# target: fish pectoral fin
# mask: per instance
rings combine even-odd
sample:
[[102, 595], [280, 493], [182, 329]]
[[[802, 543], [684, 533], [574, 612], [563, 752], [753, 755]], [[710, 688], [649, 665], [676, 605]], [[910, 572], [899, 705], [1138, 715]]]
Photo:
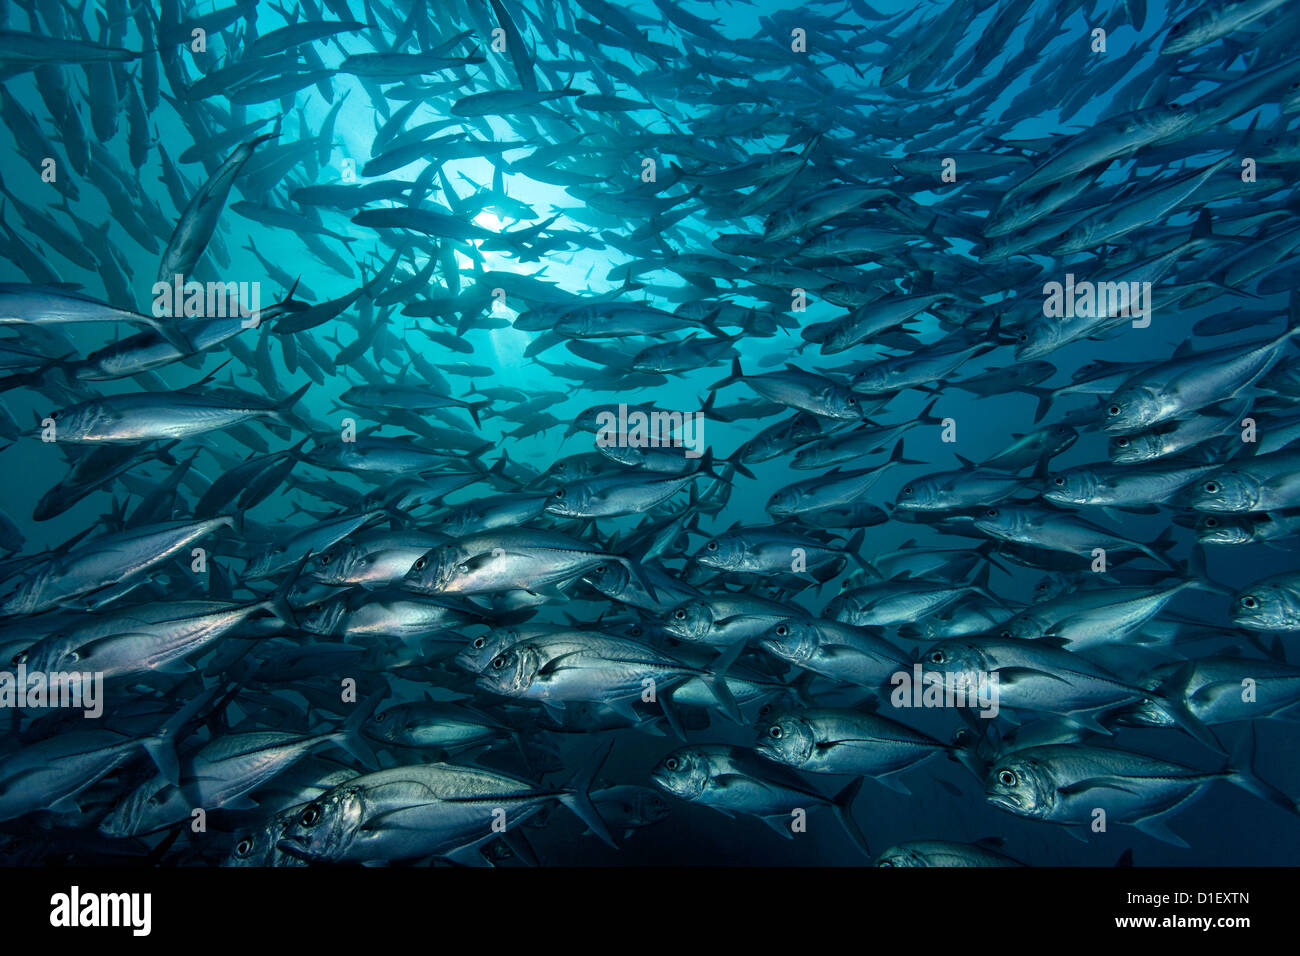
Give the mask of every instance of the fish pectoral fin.
[[1069, 684], [1068, 680], [1052, 672], [1029, 667], [1016, 666], [1012, 667], [998, 668], [994, 671], [998, 676], [999, 683], [1004, 686], [1012, 686], [1019, 682], [1024, 682], [1031, 679], [1050, 678], [1064, 684]]
[[913, 793], [899, 776], [898, 772], [892, 772], [884, 775], [874, 776], [872, 779], [883, 786], [902, 795], [909, 796]]
[[178, 658], [150, 668], [153, 672], [164, 674], [186, 674], [194, 671], [195, 667], [183, 658]]
[[632, 722], [639, 722], [642, 718], [636, 711], [632, 704], [632, 698], [619, 698], [602, 702], [621, 717]]
[[259, 808], [260, 804], [256, 801], [247, 796], [241, 796], [222, 804], [221, 809], [238, 811], [245, 810], [254, 810]]
[[564, 589], [572, 583], [572, 581], [567, 581], [556, 584], [552, 584], [541, 586], [533, 586], [521, 589], [529, 594], [549, 598], [558, 598], [564, 596]]
[[1101, 776], [1080, 780], [1068, 785], [1056, 788], [1059, 794], [1068, 797], [1075, 796], [1095, 790], [1108, 789], [1136, 795], [1140, 792], [1134, 789], [1129, 781], [1122, 777], [1108, 776]]
[[710, 787], [717, 789], [726, 789], [729, 787], [739, 785], [751, 785], [757, 783], [761, 783], [753, 778], [740, 774], [721, 773], [710, 778]]
[[1182, 848], [1189, 848], [1189, 844], [1182, 838], [1169, 829], [1162, 816], [1154, 816], [1135, 822], [1133, 826], [1148, 835], [1163, 842]]
[[579, 651], [571, 651], [557, 656], [548, 661], [537, 670], [538, 676], [548, 676], [553, 674], [567, 666], [563, 663], [566, 659], [580, 655]]
[[791, 818], [785, 815], [776, 815], [772, 816], [758, 817], [773, 830], [787, 840], [791, 840], [795, 837], [789, 826]]
[[56, 801], [47, 808], [50, 812], [65, 814], [80, 813], [82, 809], [77, 800], [72, 796], [66, 796]]
[[862, 652], [855, 648], [849, 645], [824, 645], [820, 647], [820, 652], [829, 658], [834, 659], [838, 658], [842, 659], [846, 658], [862, 656]]

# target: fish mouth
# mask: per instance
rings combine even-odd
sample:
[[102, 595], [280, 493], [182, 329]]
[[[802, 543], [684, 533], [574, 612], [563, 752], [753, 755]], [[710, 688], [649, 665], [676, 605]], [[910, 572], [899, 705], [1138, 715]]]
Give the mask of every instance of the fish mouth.
[[309, 862], [314, 859], [307, 852], [308, 841], [301, 837], [285, 835], [279, 838], [274, 845], [276, 849], [298, 859]]
[[1013, 795], [997, 792], [986, 791], [985, 794], [987, 801], [996, 807], [1016, 813], [1024, 813], [1025, 809], [1020, 800]]
[[754, 747], [755, 752], [764, 758], [779, 762], [784, 762], [776, 748], [763, 739], [756, 743]]
[[481, 675], [475, 680], [475, 685], [480, 688], [500, 694], [507, 693], [506, 685], [501, 681], [493, 679], [491, 674], [487, 673]]

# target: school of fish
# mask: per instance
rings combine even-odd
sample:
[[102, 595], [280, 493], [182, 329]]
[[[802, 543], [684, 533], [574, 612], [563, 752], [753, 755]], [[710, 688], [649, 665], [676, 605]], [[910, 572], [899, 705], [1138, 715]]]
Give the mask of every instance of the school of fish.
[[[257, 866], [674, 862], [912, 866], [1260, 862], [1300, 838], [1296, 635], [1300, 630], [1300, 192], [1300, 5], [1279, 0], [810, 0], [306, 0], [300, 3], [16, 0], [0, 9], [0, 706], [0, 863]], [[1258, 841], [1224, 858], [1207, 836], [1229, 816], [1249, 821]]]

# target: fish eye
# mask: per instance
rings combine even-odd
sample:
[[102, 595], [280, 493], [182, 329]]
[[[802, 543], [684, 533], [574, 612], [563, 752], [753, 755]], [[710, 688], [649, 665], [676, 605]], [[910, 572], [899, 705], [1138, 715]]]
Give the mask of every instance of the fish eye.
[[999, 513], [998, 509], [988, 509], [986, 512], [987, 517], [994, 518], [992, 517], [997, 517]]
[[421, 557], [415, 561], [413, 566], [414, 570], [419, 571], [423, 570], [427, 563], [425, 558]]
[[387, 714], [385, 711], [380, 713], [376, 714], [374, 719], [378, 723], [382, 723], [386, 720]]
[[769, 728], [768, 735], [774, 739], [781, 739], [783, 735], [783, 729], [778, 725], [774, 725]]
[[[1009, 630], [1004, 630], [1000, 632], [999, 637], [1002, 639], [1011, 639], [1013, 635]], [[1046, 586], [1043, 587], [1046, 589]]]
[[66, 660], [70, 663], [75, 663], [79, 662], [81, 658], [79, 652], [75, 651], [71, 651], [66, 656]]
[[553, 497], [558, 498], [564, 498], [565, 492], [563, 488], [557, 488], [553, 493]]
[[634, 637], [640, 637], [643, 631], [640, 625], [633, 625], [629, 630], [629, 634]]
[[941, 650], [936, 650], [930, 653], [929, 658], [930, 662], [934, 664], [944, 664], [946, 659], [944, 652]]
[[253, 849], [253, 844], [251, 840], [247, 839], [240, 840], [234, 849], [234, 855], [238, 858], [243, 859], [250, 855]]
[[47, 417], [52, 420], [57, 420], [58, 416], [58, 412], [51, 412]]
[[483, 637], [477, 637], [473, 642], [473, 648], [480, 649], [484, 647], [486, 643], [486, 639]]
[[1218, 493], [1220, 487], [1218, 483], [1214, 481], [1207, 481], [1204, 486], [1204, 490], [1206, 493], [1213, 494]]
[[303, 810], [298, 820], [303, 827], [311, 828], [318, 824], [322, 816], [320, 805], [315, 804], [311, 804]]
[[686, 617], [686, 613], [683, 609], [679, 609], [674, 612], [675, 619], [680, 620], [684, 620]]
[[1241, 598], [1240, 603], [1242, 607], [1249, 609], [1256, 609], [1259, 605], [1258, 599], [1251, 595], [1246, 595]]
[[1112, 404], [1107, 410], [1109, 415], [1114, 416], [1118, 416], [1122, 410], [1120, 406], [1116, 404]]
[[1205, 527], [1216, 527], [1218, 524], [1218, 520], [1212, 517], [1207, 517], [1203, 522]]
[[1058, 486], [1065, 486], [1065, 480], [1062, 476], [1057, 476], [1054, 480], [1054, 484]]
[[777, 626], [775, 630], [776, 634], [781, 637], [787, 636], [789, 633], [789, 629], [787, 625], [782, 624]]
[[913, 488], [909, 485], [902, 490], [902, 494], [909, 496], [913, 494]]
[[29, 659], [29, 651], [22, 651], [14, 656], [11, 660], [11, 666], [16, 667], [28, 661]]
[[877, 863], [877, 867], [886, 868], [891, 868], [895, 866], [891, 861], [887, 860], [882, 860]]
[[327, 565], [331, 562], [332, 558], [331, 554], [327, 552], [319, 556], [319, 563], [322, 565]]
[[1011, 786], [1015, 785], [1017, 781], [1017, 777], [1015, 773], [1008, 769], [1004, 769], [999, 772], [998, 777], [999, 782], [1005, 786]]
[[500, 669], [505, 666], [506, 662], [505, 655], [499, 655], [492, 660], [491, 665], [495, 669]]
[[706, 546], [707, 549], [711, 551], [715, 551], [718, 549], [718, 545], [716, 541], [709, 541]]
[[681, 765], [680, 761], [674, 757], [670, 757], [665, 762], [665, 768], [671, 771], [677, 771]]
[[1124, 448], [1128, 447], [1130, 441], [1126, 438], [1118, 438], [1115, 443], [1117, 447]]

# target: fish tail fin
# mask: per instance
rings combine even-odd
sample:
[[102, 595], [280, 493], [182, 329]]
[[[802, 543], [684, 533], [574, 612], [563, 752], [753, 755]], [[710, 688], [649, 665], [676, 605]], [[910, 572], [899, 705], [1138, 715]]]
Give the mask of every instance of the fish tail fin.
[[1236, 746], [1225, 771], [1227, 780], [1260, 798], [1294, 814], [1300, 814], [1300, 803], [1277, 788], [1258, 777], [1254, 771], [1255, 741], [1255, 726], [1251, 722]]
[[337, 744], [367, 768], [378, 768], [378, 760], [373, 750], [362, 734], [362, 729], [367, 721], [373, 714], [387, 694], [387, 686], [355, 706], [354, 712], [347, 718], [336, 739]]
[[492, 401], [488, 400], [468, 403], [466, 407], [469, 413], [477, 426], [481, 428], [480, 412], [484, 409], [490, 407]]
[[275, 303], [273, 307], [285, 312], [294, 312], [306, 310], [308, 304], [299, 299], [295, 298], [295, 293], [300, 283], [301, 275], [294, 280], [292, 285], [281, 300]]
[[[715, 461], [712, 446], [709, 446], [700, 458], [692, 475], [707, 475], [716, 479], [719, 477], [714, 470]], [[694, 488], [693, 483], [690, 487]]]
[[218, 690], [218, 685], [214, 686], [200, 692], [164, 722], [157, 732], [142, 741], [142, 745], [164, 778], [170, 783], [176, 786], [179, 782], [179, 759], [176, 747], [177, 738], [184, 728], [211, 699]]
[[1176, 543], [1172, 527], [1167, 527], [1149, 544], [1133, 543], [1137, 550], [1151, 558], [1156, 562], [1172, 569], [1176, 569], [1176, 565], [1168, 555], [1169, 549]]
[[645, 572], [638, 562], [625, 556], [618, 556], [614, 559], [623, 566], [652, 599], [657, 600], [657, 592]]
[[739, 356], [732, 356], [731, 373], [726, 377], [708, 387], [709, 391], [714, 392], [742, 380], [744, 376], [741, 366]]
[[849, 537], [843, 549], [854, 564], [868, 571], [868, 566], [860, 553], [865, 540], [865, 528], [860, 528]]
[[310, 424], [292, 409], [311, 387], [313, 383], [309, 381], [291, 394], [276, 406], [276, 415], [282, 420], [294, 425], [307, 432], [313, 431]]
[[32, 388], [38, 385], [52, 372], [64, 369], [64, 362], [74, 357], [70, 353], [58, 358], [52, 359], [33, 370], [12, 375], [0, 379], [0, 392], [5, 392], [17, 388]]
[[198, 350], [179, 327], [174, 322], [165, 322], [149, 317], [144, 317], [142, 324], [161, 335], [166, 341], [174, 347], [184, 356], [192, 355]]
[[604, 842], [611, 847], [617, 849], [617, 845], [612, 838], [603, 820], [590, 800], [590, 791], [596, 777], [608, 756], [613, 745], [612, 739], [597, 750], [588, 764], [577, 772], [569, 782], [558, 800], [576, 815]]
[[886, 463], [889, 465], [897, 464], [914, 465], [922, 465], [927, 463], [921, 460], [911, 459], [904, 456], [904, 439], [900, 437], [892, 450], [889, 458]]
[[754, 474], [748, 467], [738, 460], [733, 457], [725, 460], [728, 469], [744, 476], [752, 480], [757, 480]]
[[[302, 567], [305, 562], [300, 562], [297, 570], [293, 573], [286, 575], [284, 580], [272, 593], [261, 600], [259, 604], [282, 622], [290, 627], [297, 627], [296, 613], [289, 600], [289, 594], [297, 580]], [[242, 511], [240, 525], [242, 529]]]
[[1188, 686], [1195, 672], [1195, 663], [1189, 662], [1183, 665], [1152, 693], [1161, 707], [1178, 726], [1199, 742], [1218, 753], [1224, 753], [1222, 745], [1206, 725], [1192, 713], [1186, 702]]
[[726, 682], [725, 675], [746, 647], [744, 640], [737, 642], [726, 649], [711, 664], [707, 673], [701, 676], [701, 680], [706, 684], [720, 705], [724, 714], [738, 724], [743, 724], [743, 717], [737, 703]]
[[1055, 397], [1055, 390], [1034, 386], [1022, 386], [1020, 390], [1037, 398], [1037, 404], [1035, 412], [1034, 423], [1040, 422], [1047, 414]]
[[943, 419], [931, 414], [932, 410], [939, 400], [939, 396], [935, 396], [926, 406], [919, 415], [917, 420], [920, 424], [935, 425], [942, 425]]
[[831, 805], [832, 811], [855, 846], [867, 857], [871, 856], [867, 841], [852, 813], [852, 806], [861, 790], [864, 778], [858, 777], [849, 783], [832, 798]]

